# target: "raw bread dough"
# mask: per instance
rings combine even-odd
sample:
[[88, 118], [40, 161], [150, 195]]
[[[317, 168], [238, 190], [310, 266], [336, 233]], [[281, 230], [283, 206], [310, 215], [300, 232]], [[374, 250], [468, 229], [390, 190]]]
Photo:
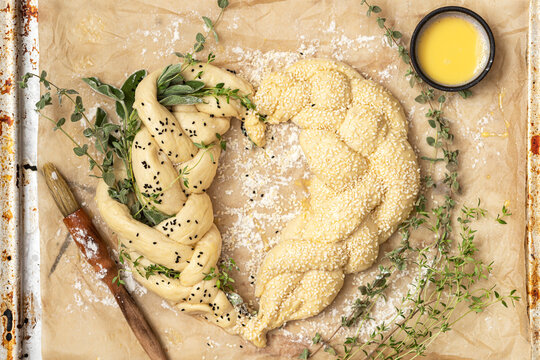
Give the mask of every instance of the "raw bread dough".
[[[283, 71], [272, 73], [264, 79], [255, 97], [258, 113], [252, 113], [245, 119], [245, 128], [252, 141], [259, 146], [264, 146], [265, 126], [291, 120], [302, 128], [300, 143], [314, 176], [309, 186], [310, 195], [309, 206], [284, 229], [280, 242], [267, 255], [259, 271], [255, 293], [260, 299], [259, 314], [248, 322], [244, 335], [258, 346], [264, 346], [266, 342], [265, 332], [280, 326], [290, 320], [303, 319], [317, 314], [331, 303], [343, 285], [344, 275], [365, 270], [376, 260], [379, 247], [409, 215], [419, 189], [419, 169], [415, 154], [407, 140], [407, 123], [402, 108], [396, 99], [381, 86], [365, 79], [352, 68], [340, 62], [316, 59], [300, 61]], [[266, 116], [266, 121], [261, 121], [259, 114]]]
[[[271, 74], [263, 82], [256, 96], [258, 110], [270, 125], [292, 120], [302, 128], [300, 142], [315, 177], [309, 186], [311, 195], [309, 207], [284, 230], [281, 242], [270, 251], [264, 260], [257, 278], [256, 295], [260, 300], [258, 316], [247, 318], [231, 305], [225, 293], [216, 286], [216, 279], [204, 280], [206, 274], [215, 268], [221, 252], [221, 236], [213, 221], [212, 202], [205, 192], [215, 176], [220, 146], [200, 149], [193, 143], [216, 144], [216, 133], [222, 134], [228, 130], [230, 117], [245, 117], [246, 132], [258, 146], [264, 145], [265, 124], [255, 112], [247, 114], [238, 102], [208, 97], [205, 104], [175, 107], [172, 113], [158, 102], [156, 81], [162, 70], [150, 74], [138, 86], [134, 105], [144, 125], [132, 142], [133, 172], [141, 192], [148, 194], [160, 193], [156, 209], [173, 216], [152, 228], [133, 219], [126, 206], [110, 198], [106, 184], [101, 181], [96, 192], [98, 207], [105, 221], [119, 236], [121, 243], [143, 267], [158, 264], [182, 272], [178, 280], [158, 274], [145, 277], [131, 264], [134, 277], [144, 286], [175, 304], [183, 311], [198, 314], [233, 333], [237, 333], [261, 347], [266, 345], [266, 332], [288, 321], [314, 316], [331, 303], [343, 285], [344, 275], [367, 269], [376, 260], [379, 244], [387, 239], [410, 212], [419, 187], [419, 170], [415, 155], [407, 141], [407, 126], [401, 106], [386, 90], [361, 76], [349, 66], [333, 61], [311, 60], [299, 62], [285, 71]], [[186, 69], [184, 77], [189, 80], [195, 71], [204, 70], [202, 81], [211, 86], [221, 82], [248, 95], [252, 90], [250, 85], [221, 69], [208, 65], [195, 65], [201, 69]], [[188, 187], [178, 180], [178, 173], [187, 166]]]
[[[238, 333], [245, 321], [229, 301], [226, 295], [216, 284], [216, 278], [204, 280], [206, 274], [216, 267], [221, 251], [221, 235], [214, 223], [212, 204], [210, 198], [205, 192], [212, 182], [215, 175], [221, 150], [216, 133], [221, 135], [228, 130], [230, 118], [245, 115], [245, 110], [239, 102], [232, 99], [228, 101], [223, 97], [205, 97], [203, 104], [175, 106], [171, 112], [157, 101], [157, 78], [162, 73], [161, 69], [148, 75], [137, 87], [134, 106], [143, 124], [140, 131], [136, 134], [132, 148], [132, 160], [133, 172], [140, 191], [149, 195], [154, 193], [159, 194], [158, 203], [152, 203], [159, 211], [172, 216], [154, 227], [148, 226], [134, 219], [126, 206], [112, 199], [108, 194], [108, 187], [102, 180], [98, 186], [96, 196], [99, 211], [110, 228], [118, 234], [121, 246], [126, 248], [132, 260], [138, 259], [139, 266], [130, 265], [134, 278], [149, 289], [173, 303], [183, 311], [200, 315], [233, 333]], [[208, 64], [196, 64], [186, 68], [181, 75], [187, 80], [193, 80], [199, 71], [203, 71], [201, 79], [208, 87], [223, 83], [226, 88], [239, 89], [241, 94], [249, 94], [253, 92], [251, 85], [227, 71]], [[146, 277], [140, 269], [157, 263], [182, 273], [179, 279], [173, 279], [158, 273]], [[179, 176], [179, 172], [187, 167], [187, 187]], [[214, 144], [207, 148], [198, 148], [194, 143]]]

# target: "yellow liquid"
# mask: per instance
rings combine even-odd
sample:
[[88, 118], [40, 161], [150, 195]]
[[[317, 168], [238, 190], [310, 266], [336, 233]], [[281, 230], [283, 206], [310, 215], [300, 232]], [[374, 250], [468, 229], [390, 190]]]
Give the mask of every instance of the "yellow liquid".
[[476, 26], [462, 17], [456, 16], [443, 16], [426, 25], [417, 42], [417, 59], [424, 73], [434, 81], [446, 85], [459, 85], [469, 82], [477, 75], [486, 58], [486, 42], [484, 37]]

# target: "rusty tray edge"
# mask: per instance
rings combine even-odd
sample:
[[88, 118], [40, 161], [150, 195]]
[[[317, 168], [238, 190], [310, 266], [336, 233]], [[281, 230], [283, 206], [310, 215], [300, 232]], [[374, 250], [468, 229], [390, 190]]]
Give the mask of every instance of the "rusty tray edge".
[[39, 98], [39, 84], [33, 84], [24, 93], [17, 88], [16, 81], [27, 71], [37, 72], [39, 55], [38, 44], [37, 0], [0, 0], [0, 20], [3, 30], [0, 40], [0, 140], [0, 202], [1, 206], [0, 227], [0, 309], [2, 335], [0, 350], [0, 359], [41, 359], [40, 295], [39, 274], [39, 236], [37, 210], [37, 170], [35, 165], [37, 158], [37, 115], [32, 109], [34, 104]]
[[527, 245], [528, 281], [527, 285], [532, 353], [531, 358], [535, 360], [540, 358], [540, 293], [539, 289], [540, 281], [540, 265], [538, 261], [540, 257], [540, 227], [536, 224], [540, 224], [540, 157], [539, 153], [540, 139], [540, 126], [537, 122], [540, 111], [540, 91], [538, 87], [538, 68], [540, 61], [538, 44], [540, 4], [540, 0], [530, 0], [530, 13], [529, 30], [528, 59], [528, 159], [527, 163], [528, 185], [528, 218]]

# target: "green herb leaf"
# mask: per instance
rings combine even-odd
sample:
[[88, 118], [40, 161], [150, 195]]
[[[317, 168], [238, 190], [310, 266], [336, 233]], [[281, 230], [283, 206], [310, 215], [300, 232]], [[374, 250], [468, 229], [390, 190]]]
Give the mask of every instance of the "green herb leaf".
[[226, 295], [228, 299], [233, 306], [238, 306], [242, 304], [243, 302], [243, 301], [242, 297], [238, 294], [234, 292], [227, 292]]
[[49, 92], [47, 92], [41, 96], [39, 101], [35, 104], [35, 106], [37, 110], [41, 110], [45, 108], [47, 106], [52, 104], [52, 100]]
[[309, 349], [305, 348], [302, 352], [298, 357], [298, 359], [304, 359], [304, 360], [309, 358], [310, 354]]
[[73, 149], [74, 153], [79, 157], [87, 154], [88, 149], [88, 145], [86, 144], [82, 145], [84, 146], [78, 146], [74, 148]]
[[171, 217], [173, 216], [169, 215], [165, 214], [154, 208], [153, 209], [145, 208], [142, 211], [142, 212], [146, 219], [154, 226]]
[[165, 68], [157, 80], [158, 96], [170, 85], [173, 80], [178, 79], [183, 80], [181, 73], [182, 69], [182, 65], [180, 62], [179, 64], [169, 65]]
[[229, 5], [229, 1], [227, 0], [218, 0], [217, 2], [219, 7], [222, 9], [224, 9]]
[[121, 102], [116, 101], [116, 112], [121, 119], [123, 119], [129, 114], [131, 114], [133, 105], [135, 98], [135, 91], [140, 82], [147, 76], [147, 70], [139, 70], [129, 76], [125, 81], [120, 90], [124, 93], [124, 100], [123, 102], [127, 110], [128, 114], [124, 114], [124, 108]]
[[202, 16], [202, 18], [206, 26], [207, 26], [209, 30], [213, 29], [213, 23], [211, 19], [205, 16]]
[[181, 105], [191, 105], [201, 103], [204, 101], [202, 99], [194, 96], [188, 95], [182, 95], [184, 96], [176, 95], [172, 95], [164, 98], [159, 101], [162, 105], [166, 106]]
[[336, 350], [333, 347], [329, 346], [325, 346], [324, 351], [332, 355], [336, 356], [337, 354]]
[[190, 94], [196, 91], [195, 89], [190, 86], [186, 84], [182, 85], [174, 85], [169, 87], [165, 89], [161, 95], [162, 98], [173, 95], [183, 95]]
[[312, 340], [313, 344], [318, 344], [321, 340], [321, 334], [317, 332], [313, 338]]
[[466, 99], [472, 96], [472, 91], [467, 89], [465, 90], [458, 91], [458, 94], [464, 99]]
[[421, 94], [422, 95], [418, 95], [415, 99], [415, 101], [421, 104], [425, 104], [427, 101], [427, 100], [425, 95]]
[[54, 128], [53, 130], [55, 131], [59, 129], [64, 125], [66, 120], [64, 119], [66, 118], [60, 118], [56, 123]]
[[90, 77], [81, 79], [90, 86], [95, 91], [112, 99], [118, 101], [122, 101], [124, 98], [124, 93], [119, 89], [111, 85], [103, 83], [96, 77]]
[[191, 80], [189, 81], [187, 81], [184, 83], [194, 89], [194, 92], [201, 90], [205, 85], [205, 83], [201, 81]]

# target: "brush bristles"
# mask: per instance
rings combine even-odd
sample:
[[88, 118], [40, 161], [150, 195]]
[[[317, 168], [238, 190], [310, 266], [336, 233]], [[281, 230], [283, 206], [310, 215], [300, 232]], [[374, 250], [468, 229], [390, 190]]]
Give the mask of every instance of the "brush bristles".
[[80, 209], [80, 205], [79, 205], [65, 180], [56, 168], [54, 164], [50, 163], [46, 163], [42, 168], [45, 179], [52, 196], [64, 217], [69, 215]]

